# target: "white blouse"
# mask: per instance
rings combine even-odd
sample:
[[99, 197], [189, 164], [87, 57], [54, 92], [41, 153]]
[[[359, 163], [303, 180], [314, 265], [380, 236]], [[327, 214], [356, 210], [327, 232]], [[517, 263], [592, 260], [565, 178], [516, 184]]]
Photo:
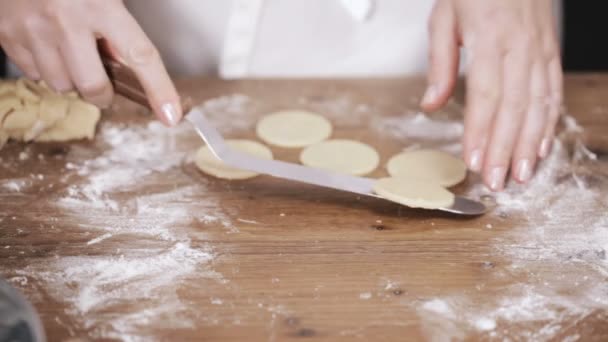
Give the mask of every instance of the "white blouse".
[[[126, 0], [127, 6], [159, 49], [170, 72], [178, 76], [217, 75], [226, 78], [301, 77], [370, 77], [399, 76], [423, 73], [427, 66], [428, 41], [427, 24], [434, 0], [146, 0]], [[20, 74], [12, 65], [12, 75]]]
[[355, 77], [392, 76], [418, 73], [425, 70], [427, 62], [427, 21], [434, 2], [429, 0], [187, 0], [127, 0], [129, 8], [161, 52], [170, 72], [179, 75], [217, 74], [225, 78], [267, 77]]

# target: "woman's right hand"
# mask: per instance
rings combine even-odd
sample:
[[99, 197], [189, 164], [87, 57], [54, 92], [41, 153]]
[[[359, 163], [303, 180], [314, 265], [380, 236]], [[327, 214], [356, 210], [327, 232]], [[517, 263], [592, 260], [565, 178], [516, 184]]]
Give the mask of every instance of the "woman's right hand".
[[122, 0], [0, 0], [0, 45], [12, 61], [31, 79], [42, 79], [56, 91], [65, 92], [76, 88], [85, 99], [102, 107], [108, 106], [112, 101], [113, 89], [103, 66], [97, 47], [97, 39], [104, 39], [108, 42], [116, 59], [128, 66], [134, 71], [145, 90], [152, 108], [159, 118], [166, 124], [170, 126], [177, 124], [181, 119], [182, 113], [179, 96], [168, 74], [157, 50], [124, 5]]

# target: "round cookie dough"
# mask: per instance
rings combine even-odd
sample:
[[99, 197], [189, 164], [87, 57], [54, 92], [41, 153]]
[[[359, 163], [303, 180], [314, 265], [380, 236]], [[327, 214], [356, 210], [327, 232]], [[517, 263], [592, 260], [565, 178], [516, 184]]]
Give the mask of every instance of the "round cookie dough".
[[305, 147], [322, 141], [328, 138], [332, 132], [332, 125], [327, 119], [320, 115], [308, 111], [292, 110], [276, 112], [265, 116], [257, 123], [256, 131], [259, 138], [269, 144], [281, 147], [292, 148], [296, 148]]
[[394, 177], [413, 179], [436, 183], [445, 187], [450, 187], [460, 183], [466, 178], [467, 168], [463, 161], [444, 152], [433, 150], [418, 150], [414, 151], [404, 152], [394, 156], [388, 162], [387, 167], [389, 174]]
[[[226, 165], [221, 161], [215, 157], [207, 146], [203, 146], [196, 152], [195, 163], [199, 169], [203, 172], [218, 178], [233, 180], [239, 180], [252, 178], [258, 175], [257, 173], [245, 170], [241, 170], [230, 167]], [[268, 159], [274, 159], [271, 150], [267, 147], [257, 142], [248, 140], [228, 140], [227, 143], [231, 148], [259, 158]]]
[[354, 175], [365, 175], [375, 170], [379, 164], [379, 156], [375, 149], [370, 146], [357, 141], [342, 139], [335, 139], [318, 143], [305, 148], [300, 155], [300, 160], [303, 165], [336, 172]]
[[409, 178], [393, 178], [384, 178], [377, 181], [374, 186], [374, 192], [385, 199], [414, 208], [435, 209], [451, 207], [454, 203], [455, 199], [455, 195], [446, 189], [435, 183], [422, 181]]

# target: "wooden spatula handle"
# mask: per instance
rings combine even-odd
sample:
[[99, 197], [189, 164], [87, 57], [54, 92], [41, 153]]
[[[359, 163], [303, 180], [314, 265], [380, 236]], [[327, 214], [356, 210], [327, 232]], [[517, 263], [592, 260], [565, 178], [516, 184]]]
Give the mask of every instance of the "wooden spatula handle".
[[[129, 99], [150, 109], [152, 109], [144, 89], [138, 79], [134, 71], [126, 65], [116, 60], [111, 51], [111, 50], [106, 41], [100, 39], [98, 46], [102, 62], [105, 68], [109, 78], [114, 87], [115, 92]], [[193, 101], [190, 97], [182, 98], [181, 102], [182, 110], [184, 113], [188, 112], [193, 106]]]
[[115, 60], [106, 44], [100, 41], [99, 46], [99, 50], [102, 62], [105, 68], [109, 78], [113, 85], [116, 93], [144, 106], [150, 108], [150, 105], [144, 90], [139, 81], [135, 73], [127, 66]]

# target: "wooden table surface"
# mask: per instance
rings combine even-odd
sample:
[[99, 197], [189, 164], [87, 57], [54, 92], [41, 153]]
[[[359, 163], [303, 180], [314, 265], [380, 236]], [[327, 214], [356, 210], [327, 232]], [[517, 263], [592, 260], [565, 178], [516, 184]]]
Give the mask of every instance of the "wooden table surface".
[[[0, 152], [3, 167], [0, 172], [0, 272], [29, 297], [39, 312], [50, 340], [188, 340], [271, 341], [294, 340], [328, 341], [476, 340], [608, 340], [608, 263], [596, 247], [598, 259], [588, 260], [564, 241], [564, 251], [579, 258], [524, 257], [504, 250], [525, 245], [525, 229], [537, 230], [526, 211], [513, 214], [497, 210], [479, 218], [461, 218], [435, 212], [412, 210], [389, 203], [264, 177], [236, 182], [217, 180], [197, 172], [189, 157], [202, 142], [186, 125], [172, 132], [153, 126], [154, 137], [145, 136], [147, 153], [138, 150], [137, 140], [111, 141], [131, 130], [143, 135], [151, 118], [134, 106], [119, 100], [110, 113], [106, 113], [96, 141], [65, 144], [29, 145], [12, 143]], [[334, 136], [358, 139], [377, 147], [384, 161], [408, 145], [443, 146], [445, 142], [398, 133], [386, 134], [375, 129], [414, 111], [425, 82], [421, 80], [227, 81], [200, 79], [179, 82], [181, 93], [200, 101], [207, 100], [214, 121], [227, 137], [254, 137], [254, 121], [265, 113], [282, 108], [309, 108], [327, 115], [336, 127]], [[608, 123], [608, 75], [569, 75], [566, 81], [568, 110], [585, 129], [585, 140], [600, 158], [592, 167], [600, 171], [606, 166], [602, 159]], [[458, 99], [432, 118], [457, 123], [463, 109]], [[580, 214], [599, 219], [605, 216], [606, 201]], [[297, 161], [297, 151], [272, 148], [278, 158]], [[99, 162], [104, 158], [131, 177], [111, 172]], [[594, 188], [604, 195], [605, 178], [595, 177]], [[455, 191], [466, 193], [478, 180], [474, 177]], [[122, 154], [129, 143], [134, 143], [132, 161]], [[113, 177], [122, 177], [116, 188], [108, 189]], [[583, 295], [595, 289], [593, 301]], [[576, 234], [563, 238], [576, 240]], [[380, 169], [373, 176], [386, 174]]]

